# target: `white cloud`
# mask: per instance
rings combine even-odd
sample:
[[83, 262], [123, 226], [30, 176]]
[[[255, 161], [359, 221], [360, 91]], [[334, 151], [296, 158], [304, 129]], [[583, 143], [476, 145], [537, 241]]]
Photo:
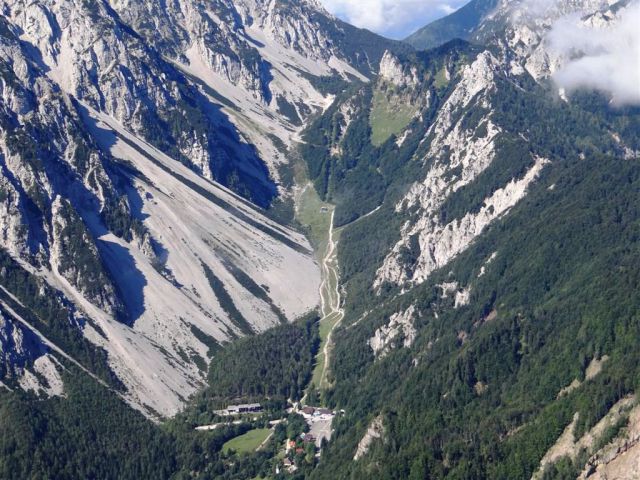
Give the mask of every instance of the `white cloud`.
[[439, 4], [437, 8], [441, 11], [446, 15], [448, 15], [456, 11], [458, 9], [447, 3], [441, 3], [443, 4]]
[[549, 45], [551, 49], [569, 59], [559, 71], [554, 74], [554, 79], [560, 88], [570, 91], [582, 88], [594, 89], [609, 95], [615, 104], [633, 104], [640, 105], [640, 1], [636, 1], [619, 12], [617, 19], [609, 26], [601, 28], [586, 25], [576, 17], [566, 17], [555, 24], [548, 36]]
[[451, 12], [465, 4], [469, 0], [330, 0], [321, 0], [327, 10], [354, 25], [362, 28], [366, 28], [385, 35], [397, 38], [402, 38], [430, 22]]

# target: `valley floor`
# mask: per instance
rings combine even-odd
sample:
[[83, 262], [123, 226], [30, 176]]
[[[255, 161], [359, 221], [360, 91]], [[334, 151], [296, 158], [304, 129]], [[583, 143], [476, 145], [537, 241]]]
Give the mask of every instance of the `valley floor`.
[[333, 331], [340, 323], [344, 317], [344, 312], [342, 308], [342, 298], [339, 286], [339, 270], [337, 254], [337, 246], [339, 238], [339, 230], [334, 229], [334, 222], [335, 206], [324, 202], [320, 199], [312, 184], [308, 183], [302, 190], [298, 196], [297, 203], [297, 219], [304, 226], [315, 249], [320, 265], [322, 280], [319, 291], [320, 295], [320, 310], [321, 316], [319, 328], [320, 342], [311, 384], [321, 390], [328, 386], [328, 361], [331, 350], [331, 339]]
[[337, 239], [338, 235], [333, 228], [334, 210], [332, 210], [331, 215], [326, 253], [321, 266], [322, 282], [320, 287], [321, 305], [321, 317], [319, 332], [321, 342], [313, 375], [312, 383], [321, 390], [328, 386], [327, 378], [332, 334], [344, 317], [344, 311], [341, 306], [342, 302], [339, 283], [339, 272], [337, 254]]

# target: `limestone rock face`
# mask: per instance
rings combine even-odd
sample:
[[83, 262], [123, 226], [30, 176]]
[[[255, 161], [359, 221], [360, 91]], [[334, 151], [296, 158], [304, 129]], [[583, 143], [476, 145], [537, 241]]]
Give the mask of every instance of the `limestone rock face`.
[[617, 2], [613, 0], [566, 0], [551, 2], [535, 2], [528, 0], [501, 0], [498, 6], [476, 30], [475, 39], [484, 42], [489, 40], [490, 36], [499, 32], [498, 38], [505, 57], [509, 59], [511, 72], [517, 74], [528, 73], [537, 80], [546, 79], [561, 67], [569, 58], [551, 48], [546, 38], [548, 33], [559, 20], [571, 18], [573, 22], [605, 28], [617, 15], [611, 7]]
[[[467, 248], [489, 225], [504, 214], [526, 195], [527, 188], [537, 178], [547, 161], [539, 158], [522, 178], [515, 178], [485, 199], [480, 209], [448, 222], [443, 222], [440, 216], [440, 209], [449, 198], [462, 188], [472, 183], [486, 170], [490, 167], [496, 156], [497, 144], [503, 134], [503, 129], [494, 122], [491, 107], [496, 84], [505, 73], [502, 63], [489, 52], [483, 52], [471, 63], [463, 67], [454, 89], [439, 109], [436, 117], [425, 136], [425, 141], [429, 141], [429, 150], [422, 160], [427, 167], [425, 178], [412, 184], [406, 195], [396, 206], [396, 213], [409, 216], [402, 228], [401, 237], [378, 270], [374, 285], [378, 289], [385, 283], [395, 284], [406, 290], [425, 281], [432, 272], [443, 266]], [[479, 124], [466, 123], [463, 115], [471, 109], [477, 109], [485, 112]], [[407, 251], [411, 251], [418, 257], [410, 265], [403, 260]], [[463, 306], [465, 299], [460, 298], [458, 304]]]
[[[424, 314], [412, 304], [410, 307], [391, 315], [386, 323], [376, 329], [372, 337], [367, 342], [372, 351], [375, 360], [381, 360], [396, 350], [404, 348], [411, 348], [416, 341], [419, 331], [416, 321]], [[441, 308], [462, 308], [470, 303], [471, 295], [471, 287], [461, 288], [457, 281], [449, 281], [436, 286], [441, 292], [440, 299], [442, 304]], [[434, 307], [431, 313], [438, 319], [438, 310]], [[417, 357], [413, 363], [414, 367], [420, 362]], [[464, 336], [461, 341], [466, 340], [467, 332], [461, 332]], [[433, 346], [433, 341], [428, 344]]]
[[309, 1], [297, 2], [286, 2], [279, 0], [258, 1], [254, 0], [237, 0], [236, 7], [245, 25], [262, 30], [266, 35], [285, 47], [296, 51], [308, 58], [321, 61], [329, 61], [332, 55], [340, 54], [324, 28], [314, 17], [316, 12], [321, 12], [325, 15], [328, 15], [318, 2]]
[[384, 438], [385, 430], [382, 416], [377, 416], [372, 422], [358, 445], [356, 452], [353, 458], [356, 461], [365, 456], [368, 452], [372, 444], [375, 440]]
[[0, 374], [4, 384], [16, 385], [26, 390], [30, 390], [50, 396], [64, 395], [64, 388], [60, 373], [62, 367], [50, 354], [49, 349], [35, 333], [21, 323], [6, 310], [0, 307]]
[[[396, 206], [397, 215], [408, 218], [401, 228], [400, 238], [379, 268], [373, 286], [378, 291], [386, 283], [400, 287], [403, 292], [424, 282], [433, 272], [442, 267], [463, 251], [490, 225], [504, 215], [522, 199], [548, 162], [540, 158], [533, 158], [528, 171], [496, 189], [476, 208], [450, 221], [443, 221], [441, 210], [454, 195], [475, 182], [493, 165], [509, 126], [496, 121], [493, 107], [498, 86], [502, 81], [517, 82], [519, 78], [530, 77], [544, 83], [569, 60], [564, 52], [555, 51], [548, 38], [549, 33], [560, 21], [607, 29], [618, 18], [620, 5], [613, 1], [593, 0], [570, 0], [558, 2], [534, 2], [527, 0], [502, 0], [474, 31], [472, 39], [494, 46], [495, 50], [482, 52], [460, 72], [453, 89], [439, 108], [424, 137], [423, 144], [428, 146], [428, 152], [417, 159], [425, 165], [426, 175], [408, 188], [408, 192]], [[385, 54], [380, 67], [380, 77], [393, 84], [405, 87], [421, 83], [412, 70], [390, 54]], [[465, 114], [475, 111], [475, 122], [465, 121]], [[401, 135], [397, 144], [401, 147], [405, 139]], [[446, 68], [447, 81], [451, 76], [451, 70]], [[521, 140], [527, 141], [526, 135], [522, 133]], [[461, 297], [459, 304], [465, 304]]]
[[369, 340], [369, 344], [376, 358], [381, 358], [387, 355], [393, 349], [402, 347], [407, 348], [411, 346], [416, 339], [417, 331], [414, 325], [415, 307], [411, 306], [406, 311], [394, 314], [389, 318], [389, 323], [377, 329], [373, 337]]
[[0, 311], [0, 356], [2, 361], [0, 366], [3, 372], [3, 377], [17, 375], [27, 366], [27, 364], [40, 354], [44, 353], [45, 349], [37, 340], [34, 335], [15, 322], [7, 313]]
[[416, 87], [421, 83], [418, 75], [416, 67], [405, 67], [395, 55], [388, 51], [386, 51], [381, 61], [379, 69], [379, 76], [386, 81], [398, 87]]
[[[338, 72], [354, 72], [336, 46], [326, 52], [313, 35], [317, 26], [312, 17], [319, 8], [311, 3], [300, 4], [306, 15], [295, 19], [286, 38], [274, 35], [288, 16], [279, 2], [273, 2], [271, 15], [263, 16], [259, 5], [249, 2], [170, 2], [165, 13], [155, 1], [86, 2], [79, 0], [33, 2], [3, 0], [0, 43], [0, 248], [24, 277], [50, 288], [70, 317], [61, 322], [70, 337], [91, 343], [104, 354], [108, 367], [125, 386], [130, 403], [151, 414], [172, 415], [204, 381], [210, 342], [221, 343], [252, 331], [258, 332], [287, 319], [292, 320], [311, 310], [318, 302], [319, 271], [304, 235], [271, 221], [246, 198], [265, 206], [279, 193], [274, 182], [280, 164], [287, 161], [280, 144], [287, 146], [303, 125], [294, 126], [279, 112], [285, 99], [301, 119], [329, 102], [300, 72], [316, 76]], [[57, 353], [36, 350], [40, 342], [25, 342], [20, 325], [7, 322], [2, 325], [5, 381], [14, 370], [22, 388], [58, 394], [64, 389], [55, 377]], [[47, 386], [35, 382], [40, 377], [52, 378]], [[291, 35], [299, 27], [298, 39]]]
[[[280, 177], [290, 159], [289, 151], [310, 118], [327, 108], [335, 98], [320, 88], [323, 76], [338, 81], [367, 80], [385, 51], [372, 50], [367, 38], [386, 46], [392, 43], [338, 21], [314, 1], [196, 0], [161, 2], [150, 0], [42, 0], [0, 0], [0, 259], [6, 260], [5, 272], [55, 297], [63, 321], [42, 334], [52, 344], [64, 337], [94, 348], [106, 371], [124, 385], [128, 402], [149, 415], [172, 416], [205, 381], [211, 346], [300, 317], [317, 306], [320, 275], [307, 239], [299, 232], [268, 218], [264, 210], [280, 197], [285, 201], [293, 196], [291, 181]], [[51, 366], [61, 353], [53, 349], [50, 362], [14, 341], [8, 325], [4, 351], [7, 366], [28, 358], [21, 388], [43, 390], [33, 379], [50, 376], [49, 393], [62, 391]], [[28, 311], [44, 306], [19, 296], [26, 293], [1, 277], [0, 282]], [[356, 112], [343, 110], [345, 130]], [[348, 33], [357, 31], [360, 39], [350, 39]]]

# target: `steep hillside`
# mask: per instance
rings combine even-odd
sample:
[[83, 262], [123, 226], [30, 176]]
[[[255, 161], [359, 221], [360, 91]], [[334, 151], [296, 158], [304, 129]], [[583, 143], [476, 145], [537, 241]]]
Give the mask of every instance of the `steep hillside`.
[[[581, 18], [584, 26], [604, 28], [617, 18], [617, 13], [628, 5], [633, 4], [632, 0], [566, 0], [536, 2], [532, 0], [473, 0], [457, 11], [422, 28], [404, 40], [417, 49], [434, 48], [456, 38], [483, 45], [492, 44], [501, 50], [503, 60], [509, 64], [514, 74], [518, 74], [520, 69], [524, 69], [536, 79], [541, 80], [547, 78], [572, 57], [572, 52], [550, 48], [552, 43], [562, 43], [563, 37], [568, 45], [576, 38], [571, 36], [576, 24], [573, 18]], [[549, 32], [558, 24], [558, 30], [554, 38], [550, 38]], [[563, 28], [558, 22], [567, 20]], [[568, 31], [567, 26], [573, 27]]]
[[[289, 2], [215, 1], [188, 0], [165, 6], [152, 2], [75, 0], [36, 2], [0, 1], [1, 122], [0, 193], [2, 255], [19, 281], [3, 275], [2, 290], [27, 310], [39, 333], [3, 310], [3, 382], [21, 383], [60, 394], [60, 367], [48, 356], [53, 345], [91, 371], [118, 384], [129, 402], [152, 417], [174, 415], [192, 393], [203, 385], [214, 347], [295, 319], [317, 307], [320, 275], [310, 244], [302, 234], [269, 218], [292, 219], [292, 163], [286, 151], [308, 118], [331, 103], [331, 91], [352, 81], [367, 82], [386, 48], [404, 51], [407, 47], [339, 22], [313, 2]], [[52, 325], [41, 310], [55, 298], [61, 315]], [[53, 297], [45, 300], [28, 296], [36, 289]], [[67, 349], [87, 349], [81, 358]]]
[[[164, 54], [201, 89], [205, 96], [227, 114], [245, 140], [255, 147], [277, 181], [287, 183], [287, 178], [280, 175], [289, 162], [282, 147], [288, 147], [306, 119], [326, 107], [332, 101], [327, 95], [346, 81], [354, 79], [365, 80], [374, 73], [385, 50], [408, 51], [406, 45], [384, 39], [365, 30], [359, 30], [334, 18], [314, 1], [283, 2], [279, 0], [264, 2], [246, 0], [205, 2], [201, 0], [187, 0], [168, 7], [146, 2], [113, 2], [113, 8], [151, 44], [160, 43]], [[280, 194], [291, 193], [281, 189]]]
[[[51, 287], [62, 299], [62, 306], [78, 319], [62, 328], [77, 329], [94, 344], [106, 350], [110, 366], [125, 385], [132, 401], [164, 414], [171, 413], [202, 382], [208, 357], [203, 337], [219, 343], [296, 318], [317, 303], [318, 274], [304, 236], [268, 221], [258, 210], [223, 187], [203, 177], [145, 142], [105, 113], [100, 113], [62, 92], [26, 55], [17, 40], [7, 36], [4, 91], [2, 175], [3, 189], [3, 255], [11, 256], [12, 268], [23, 270], [22, 276]], [[3, 287], [29, 308], [34, 302], [3, 274]], [[286, 288], [286, 280], [298, 277], [307, 281], [295, 293]], [[256, 297], [255, 286], [265, 294]]]
[[[108, 389], [86, 376], [79, 367], [62, 358], [64, 396], [38, 397], [19, 388], [0, 388], [0, 415], [4, 432], [0, 440], [0, 477], [5, 478], [106, 478], [110, 479], [183, 478], [244, 480], [248, 478], [265, 477], [273, 473], [277, 454], [287, 429], [275, 429], [271, 438], [259, 452], [243, 455], [222, 451], [226, 442], [257, 427], [267, 427], [269, 415], [281, 409], [286, 395], [298, 398], [310, 375], [317, 329], [317, 318], [312, 315], [302, 321], [278, 326], [263, 335], [248, 336], [217, 354], [210, 375], [212, 384], [202, 392], [186, 410], [175, 418], [158, 425], [132, 409]], [[261, 397], [266, 390], [275, 397], [267, 403], [267, 417], [234, 424], [225, 424], [209, 431], [198, 431], [193, 428], [215, 418], [215, 409], [221, 408], [242, 392]]]
[[[587, 1], [552, 11], [537, 22], [536, 40], [526, 46], [509, 35], [522, 33], [529, 23], [510, 22], [502, 37], [482, 47], [455, 40], [435, 50], [406, 56], [384, 55], [377, 80], [345, 92], [306, 133], [302, 150], [319, 191], [336, 206], [336, 222], [340, 229], [339, 260], [345, 299], [345, 318], [336, 331], [330, 372], [332, 386], [323, 392], [326, 403], [347, 413], [335, 423], [336, 434], [312, 478], [540, 478], [576, 478], [582, 470], [606, 468], [614, 450], [603, 448], [588, 466], [589, 457], [619, 435], [618, 445], [636, 441], [632, 430], [621, 427], [634, 404], [638, 374], [636, 354], [638, 287], [636, 243], [640, 226], [637, 205], [640, 114], [637, 107], [612, 107], [604, 94], [586, 91], [560, 96], [548, 77], [568, 60], [548, 49], [543, 37], [562, 13], [596, 8]], [[589, 23], [598, 14], [607, 20], [600, 25], [613, 25], [622, 9], [607, 9], [575, 21]], [[572, 433], [571, 448], [564, 449], [564, 429]], [[628, 465], [621, 478], [634, 478]], [[537, 63], [542, 56], [555, 62]]]

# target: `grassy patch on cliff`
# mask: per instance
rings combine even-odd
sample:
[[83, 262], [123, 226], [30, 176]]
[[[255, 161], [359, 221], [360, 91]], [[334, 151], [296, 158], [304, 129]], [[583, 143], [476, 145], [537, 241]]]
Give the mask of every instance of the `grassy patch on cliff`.
[[380, 90], [376, 90], [373, 95], [372, 107], [370, 115], [371, 139], [372, 144], [376, 146], [380, 146], [392, 136], [401, 133], [410, 123], [415, 113], [415, 109], [412, 105], [405, 104], [399, 99], [393, 100], [384, 92]]

